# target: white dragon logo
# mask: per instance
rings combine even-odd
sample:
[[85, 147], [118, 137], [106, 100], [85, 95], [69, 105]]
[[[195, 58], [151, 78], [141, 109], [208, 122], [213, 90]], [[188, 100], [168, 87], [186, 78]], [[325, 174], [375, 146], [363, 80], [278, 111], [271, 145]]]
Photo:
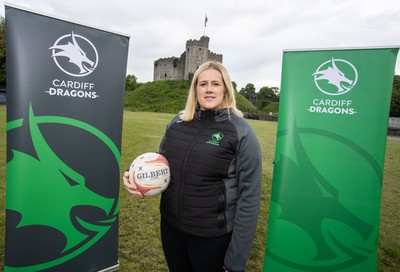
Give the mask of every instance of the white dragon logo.
[[[340, 95], [345, 93], [351, 90], [355, 85], [357, 81], [357, 71], [354, 66], [349, 62], [344, 60], [331, 58], [332, 59], [326, 62], [319, 66], [316, 72], [312, 74], [314, 77], [314, 81], [320, 91], [330, 95]], [[354, 72], [354, 79], [350, 79], [346, 77], [345, 73], [340, 70], [337, 66], [335, 62], [341, 62], [345, 63], [351, 67]], [[337, 87], [337, 93], [329, 92], [320, 87], [317, 81], [321, 80], [327, 80], [329, 84], [333, 85]], [[325, 69], [323, 67], [330, 63], [333, 64]]]
[[[98, 60], [98, 56], [97, 51], [93, 44], [85, 38], [79, 35], [77, 35], [72, 31], [71, 35], [65, 35], [59, 38], [52, 47], [48, 48], [52, 51], [52, 56], [57, 65], [61, 70], [70, 75], [75, 76], [85, 76], [93, 72], [97, 65]], [[87, 42], [93, 49], [94, 53], [93, 60], [89, 59], [86, 53], [77, 42], [77, 37]], [[67, 69], [57, 61], [57, 57], [64, 57], [68, 58], [68, 62], [74, 64], [79, 71], [80, 72], [72, 72], [71, 69]], [[61, 40], [71, 37], [71, 41], [69, 41], [65, 44], [59, 44]]]

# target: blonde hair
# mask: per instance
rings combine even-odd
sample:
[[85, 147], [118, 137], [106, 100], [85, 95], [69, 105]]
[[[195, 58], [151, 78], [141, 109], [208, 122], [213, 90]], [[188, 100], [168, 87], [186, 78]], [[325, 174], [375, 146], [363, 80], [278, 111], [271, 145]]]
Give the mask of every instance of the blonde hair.
[[222, 76], [223, 82], [226, 90], [224, 96], [221, 106], [222, 108], [226, 108], [237, 115], [241, 117], [243, 116], [242, 112], [238, 109], [237, 110], [235, 95], [232, 83], [229, 75], [226, 69], [220, 62], [213, 61], [209, 61], [202, 64], [196, 71], [192, 80], [187, 99], [185, 109], [180, 112], [180, 118], [184, 121], [190, 121], [194, 118], [196, 110], [199, 106], [197, 98], [196, 90], [196, 86], [198, 82], [198, 78], [201, 73], [206, 70], [210, 69], [214, 69], [220, 72]]

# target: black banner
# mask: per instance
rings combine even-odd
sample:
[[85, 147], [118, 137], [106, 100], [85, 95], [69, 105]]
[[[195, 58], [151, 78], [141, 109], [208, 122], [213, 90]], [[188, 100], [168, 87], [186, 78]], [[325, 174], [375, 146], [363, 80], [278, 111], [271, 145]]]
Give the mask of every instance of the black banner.
[[123, 104], [129, 37], [124, 35], [56, 18], [6, 4], [7, 91], [7, 169], [5, 271], [110, 271], [118, 269], [118, 217], [119, 205], [120, 153], [122, 130]]

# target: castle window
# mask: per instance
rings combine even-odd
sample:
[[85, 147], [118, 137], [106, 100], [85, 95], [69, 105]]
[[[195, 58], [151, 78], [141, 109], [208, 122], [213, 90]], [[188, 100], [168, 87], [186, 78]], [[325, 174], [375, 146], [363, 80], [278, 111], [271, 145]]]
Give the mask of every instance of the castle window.
[[189, 53], [189, 49], [190, 49], [188, 46], [187, 50]]
[[199, 47], [199, 51], [201, 51], [201, 47]]
[[165, 73], [165, 78], [167, 78], [167, 73]]

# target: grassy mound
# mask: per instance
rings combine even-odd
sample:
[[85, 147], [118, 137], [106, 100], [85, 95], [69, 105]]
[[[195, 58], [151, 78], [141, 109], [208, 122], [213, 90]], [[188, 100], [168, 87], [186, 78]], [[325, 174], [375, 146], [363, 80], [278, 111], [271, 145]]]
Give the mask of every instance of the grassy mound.
[[[184, 109], [188, 92], [190, 87], [190, 82], [185, 80], [175, 81], [168, 80], [164, 81], [158, 81], [145, 83], [133, 91], [126, 93], [124, 101], [125, 110], [134, 111], [155, 112], [172, 113], [176, 113]], [[246, 99], [241, 95], [235, 92], [238, 107], [241, 111], [251, 113], [255, 112], [256, 108]]]

